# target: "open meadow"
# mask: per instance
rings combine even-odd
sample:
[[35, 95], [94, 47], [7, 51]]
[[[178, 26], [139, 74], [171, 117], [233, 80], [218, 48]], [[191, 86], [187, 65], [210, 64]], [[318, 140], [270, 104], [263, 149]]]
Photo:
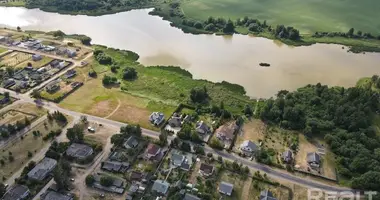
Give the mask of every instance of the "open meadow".
[[265, 1], [257, 0], [196, 0], [190, 1], [184, 0], [181, 7], [183, 12], [187, 18], [199, 20], [206, 20], [209, 16], [236, 19], [246, 16], [258, 19], [262, 21], [266, 20], [268, 24], [283, 24], [287, 26], [292, 26], [298, 29], [303, 33], [313, 33], [316, 31], [338, 31], [345, 32], [352, 27], [363, 32], [379, 33], [380, 29], [380, 22], [377, 20], [380, 16], [378, 9], [380, 5], [380, 1], [368, 0], [357, 1], [353, 0], [340, 1], [320, 0], [305, 1], [301, 0], [285, 0], [281, 1], [273, 0], [267, 0]]

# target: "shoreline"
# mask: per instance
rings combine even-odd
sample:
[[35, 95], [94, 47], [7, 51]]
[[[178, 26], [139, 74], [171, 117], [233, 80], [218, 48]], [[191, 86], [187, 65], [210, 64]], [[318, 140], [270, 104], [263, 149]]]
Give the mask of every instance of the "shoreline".
[[171, 17], [161, 9], [166, 5], [160, 6], [157, 4], [153, 4], [145, 6], [133, 7], [126, 8], [108, 11], [84, 12], [76, 12], [64, 11], [47, 7], [28, 7], [21, 5], [1, 4], [0, 7], [22, 7], [28, 9], [40, 9], [41, 11], [66, 15], [72, 15], [98, 16], [109, 15], [133, 10], [148, 9], [153, 9], [147, 14], [160, 17], [161, 19], [169, 22], [171, 26], [180, 29], [184, 33], [196, 35], [200, 35], [200, 34], [221, 36], [237, 34], [244, 35], [251, 35], [256, 37], [260, 37], [272, 40], [280, 41], [284, 44], [292, 46], [308, 46], [319, 43], [324, 44], [331, 44], [342, 45], [348, 48], [347, 52], [358, 53], [365, 53], [367, 52], [380, 53], [380, 40], [375, 38], [371, 39], [353, 38], [337, 36], [333, 37], [324, 36], [320, 37], [315, 37], [311, 34], [306, 34], [300, 33], [300, 40], [295, 40], [278, 38], [268, 31], [264, 31], [259, 33], [252, 32], [247, 29], [247, 27], [241, 26], [237, 26], [233, 33], [226, 33], [219, 31], [207, 31], [203, 29], [199, 29], [183, 25], [180, 21], [188, 19], [189, 20], [193, 20], [186, 17], [176, 17], [178, 16]]

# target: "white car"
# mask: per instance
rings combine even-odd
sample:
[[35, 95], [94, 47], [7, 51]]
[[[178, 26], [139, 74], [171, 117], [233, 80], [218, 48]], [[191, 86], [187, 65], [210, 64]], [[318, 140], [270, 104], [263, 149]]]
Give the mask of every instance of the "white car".
[[88, 127], [88, 131], [91, 132], [95, 132], [95, 129], [92, 127]]

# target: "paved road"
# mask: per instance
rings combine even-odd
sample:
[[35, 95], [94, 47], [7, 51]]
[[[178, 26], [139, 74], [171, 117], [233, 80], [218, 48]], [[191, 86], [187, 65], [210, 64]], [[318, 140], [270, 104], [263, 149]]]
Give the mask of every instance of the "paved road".
[[[242, 158], [236, 155], [223, 151], [217, 151], [206, 146], [206, 151], [219, 155], [227, 159], [232, 160], [236, 160], [249, 167], [255, 170], [263, 171], [269, 176], [286, 180], [290, 182], [304, 186], [310, 188], [317, 188], [325, 190], [338, 191], [347, 191], [347, 188], [328, 185], [323, 183], [295, 176], [285, 171], [281, 171], [273, 169], [265, 165], [250, 161]], [[53, 103], [49, 102], [44, 102], [44, 108], [50, 110], [48, 111], [53, 111], [57, 110], [65, 114], [78, 118], [83, 115], [87, 117], [88, 120], [101, 124], [118, 128], [127, 125], [124, 123], [86, 114], [81, 113], [64, 109]], [[18, 94], [12, 91], [0, 87], [0, 92], [8, 91], [12, 97], [20, 99], [23, 102], [34, 103], [34, 99], [30, 98], [27, 94]], [[146, 129], [142, 129], [143, 135], [151, 137], [158, 138], [160, 133], [158, 132]], [[172, 140], [174, 137], [168, 137], [168, 140]], [[73, 67], [76, 67], [75, 63]], [[30, 53], [35, 53], [34, 51]], [[78, 63], [79, 61], [75, 61]]]

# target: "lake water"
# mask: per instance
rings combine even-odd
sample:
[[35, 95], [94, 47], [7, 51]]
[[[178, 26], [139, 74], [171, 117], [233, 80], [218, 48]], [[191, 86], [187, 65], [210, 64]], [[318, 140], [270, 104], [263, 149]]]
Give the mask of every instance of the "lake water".
[[[46, 31], [59, 30], [71, 34], [75, 33], [88, 35], [93, 39], [93, 43], [100, 44], [116, 48], [132, 50], [140, 55], [140, 62], [147, 65], [176, 65], [186, 69], [193, 74], [194, 78], [205, 79], [212, 81], [226, 81], [239, 84], [245, 87], [249, 96], [256, 97], [271, 97], [281, 89], [293, 90], [310, 83], [319, 83], [331, 85], [353, 86], [359, 78], [380, 73], [380, 54], [371, 53], [361, 54], [346, 53], [347, 48], [343, 49], [341, 45], [332, 45], [320, 44], [304, 47], [293, 47], [285, 45], [280, 42], [267, 39], [241, 35], [225, 36], [184, 34], [181, 30], [170, 26], [168, 21], [163, 21], [160, 17], [148, 15], [149, 9], [133, 11], [95, 17], [79, 15], [75, 16], [44, 12], [37, 9], [31, 9], [7, 7], [0, 7], [0, 26], [14, 27], [19, 26], [25, 29]], [[272, 67], [264, 68], [259, 66], [260, 62], [270, 63]]]

